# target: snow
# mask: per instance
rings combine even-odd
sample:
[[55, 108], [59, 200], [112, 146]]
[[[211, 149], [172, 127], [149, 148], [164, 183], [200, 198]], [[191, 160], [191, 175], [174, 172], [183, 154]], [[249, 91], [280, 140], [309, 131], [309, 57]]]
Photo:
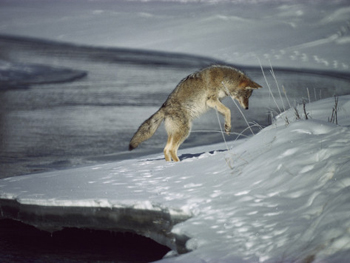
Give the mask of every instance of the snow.
[[[350, 95], [339, 97], [338, 125], [328, 122], [334, 106], [334, 97], [305, 104], [309, 119], [305, 120], [301, 104], [297, 108], [302, 119], [296, 120], [294, 108], [278, 115], [273, 123], [253, 136], [233, 142], [209, 145], [179, 150], [180, 163], [166, 163], [161, 153], [138, 158], [87, 167], [0, 179], [0, 215], [6, 216], [5, 201], [15, 201], [22, 206], [46, 207], [55, 208], [105, 208], [110, 209], [129, 208], [135, 211], [166, 211], [171, 216], [184, 218], [170, 230], [174, 237], [188, 237], [185, 247], [191, 252], [176, 256], [174, 251], [159, 262], [343, 262], [350, 257], [350, 168], [348, 164], [350, 156]], [[110, 1], [69, 3], [71, 8], [67, 9], [67, 1], [52, 2], [43, 9], [29, 9], [23, 1], [17, 8], [12, 1], [3, 1], [6, 8], [0, 8], [1, 25], [0, 33], [42, 38], [92, 46], [119, 47], [178, 52], [211, 57], [237, 64], [257, 66], [257, 56], [266, 64], [277, 66], [323, 70], [334, 70], [348, 73], [350, 64], [349, 49], [349, 8], [346, 1], [305, 3], [285, 1], [277, 4], [266, 0], [264, 4], [222, 3], [218, 5], [183, 1], [187, 4], [150, 2], [143, 3], [127, 2], [117, 5]], [[1, 62], [0, 69], [15, 71], [17, 66]], [[169, 245], [164, 239], [149, 234], [152, 238]], [[43, 222], [35, 222], [38, 227]]]
[[330, 1], [325, 0], [308, 2], [298, 1], [219, 1], [117, 1], [106, 0], [100, 1], [77, 0], [73, 1], [23, 1], [17, 0], [11, 1], [1, 0], [2, 6], [0, 10], [0, 34], [33, 37], [90, 46], [121, 47], [182, 53], [212, 57], [229, 63], [254, 66], [258, 63], [256, 57], [259, 57], [264, 65], [268, 65], [270, 60], [274, 66], [344, 71], [349, 72], [350, 56], [344, 56], [349, 50], [350, 9], [346, 0]]
[[[306, 105], [311, 120], [293, 120], [294, 108], [278, 116], [275, 123], [263, 129], [254, 136], [229, 144], [229, 150], [225, 152], [225, 143], [183, 150], [179, 152], [181, 163], [166, 163], [161, 155], [147, 156], [143, 158], [62, 171], [8, 178], [0, 181], [0, 198], [14, 200], [22, 204], [45, 206], [117, 208], [122, 207], [130, 207], [147, 211], [167, 208], [191, 218], [173, 227], [173, 233], [190, 237], [186, 245], [192, 252], [176, 257], [166, 258], [160, 262], [255, 262], [299, 261], [312, 257], [319, 261], [330, 262], [343, 252], [349, 253], [350, 245], [350, 197], [349, 193], [350, 181], [350, 169], [348, 165], [350, 148], [350, 111], [349, 96], [342, 96], [339, 100], [338, 120], [340, 125], [327, 122], [335, 99], [331, 98]], [[289, 117], [290, 124], [285, 124], [285, 116]]]

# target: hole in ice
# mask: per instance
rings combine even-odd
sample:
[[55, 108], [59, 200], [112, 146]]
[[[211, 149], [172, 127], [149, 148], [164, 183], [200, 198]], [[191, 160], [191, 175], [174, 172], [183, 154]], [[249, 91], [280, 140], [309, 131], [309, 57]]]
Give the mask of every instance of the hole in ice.
[[115, 233], [107, 231], [86, 230], [73, 228], [56, 232], [52, 234], [12, 220], [4, 219], [0, 221], [0, 262], [12, 262], [19, 259], [22, 262], [34, 262], [38, 261], [43, 262], [99, 262], [103, 261], [114, 262], [149, 262], [162, 259], [170, 250], [166, 247], [159, 244], [148, 238], [129, 233]]

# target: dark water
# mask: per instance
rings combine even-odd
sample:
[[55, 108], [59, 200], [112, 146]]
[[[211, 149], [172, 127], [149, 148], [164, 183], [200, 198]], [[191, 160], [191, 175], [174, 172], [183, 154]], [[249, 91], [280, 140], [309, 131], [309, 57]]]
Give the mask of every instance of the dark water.
[[[180, 80], [189, 74], [201, 68], [219, 62], [214, 59], [176, 54], [120, 49], [91, 48], [27, 39], [0, 36], [0, 60], [18, 65], [21, 70], [25, 64], [28, 70], [13, 73], [14, 67], [8, 70], [14, 77], [0, 82], [0, 178], [68, 168], [141, 156], [150, 153], [161, 153], [166, 140], [165, 130], [160, 127], [155, 136], [132, 152], [127, 151], [130, 138], [142, 122], [157, 110]], [[146, 262], [161, 258], [168, 250], [152, 241], [129, 234], [117, 234], [96, 231], [71, 229], [51, 235], [26, 226], [5, 220], [0, 220], [0, 262]], [[312, 100], [350, 93], [349, 76], [328, 72], [302, 71], [275, 69], [279, 84], [287, 90], [289, 100], [293, 105], [304, 100]], [[276, 115], [278, 111], [265, 84], [260, 68], [241, 68], [255, 81], [265, 87], [254, 93], [250, 101], [250, 110], [244, 112], [249, 121], [268, 126], [270, 113]], [[181, 148], [223, 141], [215, 112], [209, 112], [194, 123], [191, 135]], [[232, 120], [233, 132], [239, 133], [247, 127], [231, 100], [227, 98], [224, 102], [232, 111]], [[278, 98], [275, 81], [266, 69], [269, 82], [274, 89], [273, 94]], [[287, 104], [286, 99], [277, 99], [280, 109]], [[3, 66], [3, 74], [8, 69]], [[234, 134], [227, 138], [235, 139]]]
[[149, 262], [161, 259], [165, 254], [169, 252], [169, 249], [147, 238], [130, 233], [114, 233], [106, 231], [101, 231], [82, 229], [65, 229], [53, 234], [35, 229], [34, 227], [10, 220], [0, 220], [0, 262], [34, 262], [38, 263], [45, 262], [118, 262], [122, 263], [127, 262]]

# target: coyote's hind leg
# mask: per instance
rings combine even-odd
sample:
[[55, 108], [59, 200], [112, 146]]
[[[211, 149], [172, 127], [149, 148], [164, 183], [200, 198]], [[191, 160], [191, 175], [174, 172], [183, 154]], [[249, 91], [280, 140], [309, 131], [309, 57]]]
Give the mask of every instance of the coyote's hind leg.
[[167, 143], [164, 149], [164, 154], [166, 162], [167, 161], [171, 161], [170, 148], [172, 144], [172, 136], [168, 134], [168, 138]]
[[167, 143], [164, 149], [164, 154], [166, 162], [167, 161], [171, 161], [171, 159], [176, 162], [180, 161], [179, 160], [177, 153], [179, 147], [188, 136], [188, 132], [187, 134], [181, 133], [177, 133], [175, 134], [171, 134], [169, 135]]
[[167, 143], [164, 149], [164, 153], [165, 159], [166, 161], [170, 161], [172, 160], [176, 162], [180, 161], [179, 160], [177, 153], [179, 147], [184, 141], [188, 136], [190, 132], [190, 126], [189, 122], [182, 122], [181, 125], [173, 125], [178, 123], [175, 123], [171, 120], [166, 120], [165, 126], [168, 134], [168, 138]]
[[164, 153], [165, 159], [166, 161], [170, 161], [172, 160], [178, 163], [179, 159], [177, 156], [177, 148], [175, 151], [174, 142], [174, 137], [171, 133], [169, 136], [168, 134], [168, 140], [166, 145], [164, 149]]

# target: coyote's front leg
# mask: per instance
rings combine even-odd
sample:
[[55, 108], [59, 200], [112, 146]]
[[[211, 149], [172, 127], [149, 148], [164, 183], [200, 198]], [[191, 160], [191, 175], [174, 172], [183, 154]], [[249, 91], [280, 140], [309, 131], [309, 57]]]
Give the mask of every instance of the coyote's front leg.
[[231, 126], [231, 113], [229, 109], [225, 106], [217, 99], [209, 98], [207, 101], [207, 105], [210, 107], [215, 109], [224, 116], [225, 120], [225, 131], [228, 136], [230, 134]]

